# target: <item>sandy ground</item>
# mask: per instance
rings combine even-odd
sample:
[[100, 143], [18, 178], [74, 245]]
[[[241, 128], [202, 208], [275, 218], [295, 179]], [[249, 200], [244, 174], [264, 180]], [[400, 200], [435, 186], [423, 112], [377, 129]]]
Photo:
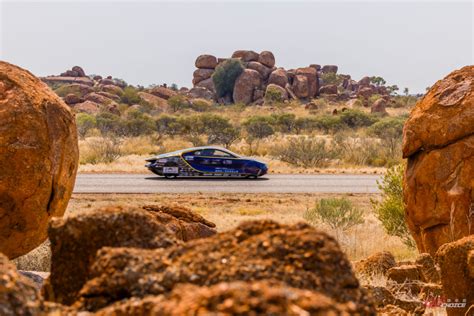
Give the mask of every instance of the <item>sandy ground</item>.
[[141, 206], [149, 204], [171, 205], [175, 204], [187, 207], [216, 223], [218, 231], [228, 230], [247, 220], [269, 219], [288, 224], [304, 221], [303, 214], [307, 209], [312, 208], [318, 199], [332, 197], [346, 197], [357, 207], [363, 210], [365, 215], [365, 222], [345, 232], [337, 232], [333, 231], [321, 223], [317, 223], [318, 228], [325, 230], [336, 236], [351, 260], [358, 260], [376, 252], [387, 250], [392, 252], [399, 259], [412, 259], [416, 255], [415, 251], [407, 248], [398, 238], [389, 236], [385, 233], [380, 223], [373, 214], [370, 203], [370, 199], [376, 199], [380, 197], [376, 194], [325, 194], [321, 193], [307, 194], [219, 194], [74, 194], [69, 204], [66, 214], [71, 214], [81, 210], [86, 210], [104, 206], [115, 205]]

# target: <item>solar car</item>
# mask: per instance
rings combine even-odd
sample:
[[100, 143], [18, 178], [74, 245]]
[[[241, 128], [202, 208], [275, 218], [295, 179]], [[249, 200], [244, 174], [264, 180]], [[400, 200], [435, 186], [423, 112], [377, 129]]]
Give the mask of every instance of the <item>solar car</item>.
[[186, 177], [212, 177], [257, 178], [267, 173], [268, 169], [266, 164], [253, 158], [243, 157], [224, 148], [211, 146], [204, 146], [184, 149], [168, 153], [162, 154], [146, 159], [147, 162], [146, 167], [152, 172], [156, 174], [167, 178]]

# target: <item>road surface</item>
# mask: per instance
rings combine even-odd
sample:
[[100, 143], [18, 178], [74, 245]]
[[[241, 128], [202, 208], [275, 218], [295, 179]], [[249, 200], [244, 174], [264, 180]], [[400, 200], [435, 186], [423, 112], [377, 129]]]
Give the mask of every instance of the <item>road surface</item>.
[[205, 193], [375, 193], [379, 192], [376, 181], [381, 177], [376, 175], [267, 175], [256, 180], [248, 179], [198, 178], [187, 178], [167, 179], [150, 174], [79, 174], [77, 178], [74, 193], [196, 193], [200, 192]]

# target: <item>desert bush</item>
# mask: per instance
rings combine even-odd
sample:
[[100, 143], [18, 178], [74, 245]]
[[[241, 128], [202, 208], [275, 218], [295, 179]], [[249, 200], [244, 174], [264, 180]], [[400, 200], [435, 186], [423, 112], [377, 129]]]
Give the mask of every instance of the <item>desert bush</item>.
[[120, 146], [121, 154], [126, 155], [148, 155], [156, 153], [159, 149], [160, 141], [155, 135], [145, 135], [147, 136], [130, 137], [124, 138], [121, 142]]
[[173, 116], [166, 115], [162, 115], [155, 119], [155, 125], [157, 133], [160, 135], [174, 136], [182, 133], [183, 127], [180, 121], [179, 121], [177, 117]]
[[209, 101], [204, 99], [195, 99], [190, 102], [190, 108], [198, 112], [204, 112], [210, 110], [212, 106], [212, 102]]
[[363, 212], [352, 205], [351, 201], [345, 198], [329, 198], [325, 199], [322, 199], [317, 202], [314, 208], [309, 209], [303, 214], [303, 218], [312, 224], [316, 225], [321, 222], [327, 225], [334, 230], [340, 230], [344, 231], [356, 225], [362, 224], [364, 222], [363, 217]]
[[203, 129], [203, 132], [207, 134], [208, 138], [208, 144], [222, 144], [226, 147], [228, 147], [240, 137], [240, 133], [238, 129], [233, 127], [229, 120], [229, 119], [223, 117], [215, 114], [204, 114], [199, 117], [200, 123]]
[[338, 75], [335, 73], [322, 73], [321, 76], [322, 81], [325, 85], [334, 84], [339, 85], [343, 81], [342, 77]]
[[54, 91], [58, 96], [63, 97], [64, 97], [69, 94], [73, 94], [79, 97], [81, 97], [84, 95], [83, 94], [80, 87], [76, 85], [77, 86], [71, 85], [61, 85], [54, 89]]
[[189, 107], [189, 103], [187, 99], [184, 96], [180, 95], [175, 95], [177, 96], [173, 96], [168, 99], [167, 102], [170, 108], [173, 112], [177, 112], [178, 111]]
[[124, 127], [124, 123], [122, 119], [118, 116], [109, 112], [102, 112], [97, 115], [96, 116], [96, 123], [97, 127], [103, 135], [114, 134], [119, 136], [122, 132]]
[[351, 137], [346, 134], [348, 133], [341, 132], [334, 135], [332, 146], [334, 154], [341, 162], [347, 163], [352, 165], [381, 167], [387, 164], [387, 160], [385, 152], [386, 149], [380, 140], [371, 138], [361, 137]]
[[128, 110], [126, 119], [124, 122], [123, 127], [121, 131], [121, 136], [132, 136], [149, 135], [155, 131], [155, 123], [151, 117], [138, 110]]
[[244, 68], [241, 61], [238, 59], [228, 59], [216, 67], [215, 71], [212, 76], [212, 78], [218, 97], [223, 97], [228, 95], [232, 97], [235, 82], [238, 76], [243, 72]]
[[372, 115], [359, 110], [350, 109], [348, 110], [343, 112], [339, 115], [340, 117], [341, 122], [345, 125], [350, 128], [356, 128], [365, 127], [369, 126], [373, 124], [377, 121], [377, 118]]
[[122, 156], [121, 143], [119, 139], [110, 135], [107, 137], [93, 138], [88, 140], [86, 146], [86, 150], [80, 150], [80, 164], [90, 164], [107, 163], [111, 163], [115, 161]]
[[315, 116], [314, 123], [314, 127], [320, 130], [325, 133], [334, 133], [344, 128], [344, 125], [342, 121], [340, 116], [332, 115], [324, 115], [316, 117]]
[[381, 181], [377, 183], [382, 195], [381, 201], [373, 199], [371, 201], [376, 217], [380, 220], [386, 231], [390, 235], [399, 237], [403, 242], [406, 245], [411, 248], [415, 248], [415, 243], [409, 231], [405, 221], [405, 210], [403, 202], [403, 177], [404, 169], [403, 165], [398, 165], [388, 169]]
[[193, 146], [201, 146], [205, 144], [203, 137], [205, 133], [205, 127], [199, 115], [191, 115], [193, 116], [179, 117], [177, 122], [182, 126], [181, 133], [185, 138], [187, 140], [193, 144]]
[[90, 130], [96, 127], [96, 118], [92, 115], [84, 113], [78, 113], [76, 116], [76, 122], [78, 134], [80, 138], [84, 138]]
[[123, 93], [120, 97], [121, 98], [121, 102], [129, 105], [138, 104], [140, 104], [142, 100], [138, 94], [139, 91], [135, 88], [131, 86], [128, 86], [124, 88]]
[[368, 130], [368, 134], [377, 137], [382, 140], [383, 145], [386, 149], [386, 153], [387, 159], [391, 162], [398, 162], [401, 158], [401, 149], [403, 129], [404, 124], [406, 119], [403, 117], [388, 117], [377, 122], [370, 126]]
[[246, 120], [243, 124], [244, 129], [246, 132], [246, 140], [250, 146], [249, 150], [250, 154], [254, 154], [258, 149], [259, 144], [261, 140], [265, 138], [274, 134], [275, 132], [272, 126], [273, 122], [272, 118], [267, 116], [253, 116]]
[[296, 134], [300, 134], [304, 131], [311, 131], [318, 128], [318, 123], [316, 118], [314, 117], [301, 117], [296, 119], [295, 118], [294, 129]]
[[270, 104], [279, 103], [283, 102], [283, 96], [280, 90], [270, 86], [270, 87], [266, 89], [264, 98], [266, 103]]
[[314, 167], [323, 167], [327, 165], [329, 161], [333, 156], [333, 153], [327, 148], [325, 140], [320, 140], [303, 136], [289, 139], [287, 143], [285, 144], [275, 146], [271, 152], [272, 156], [273, 156], [280, 160], [296, 166], [299, 166], [307, 168]]
[[297, 130], [296, 129], [296, 118], [295, 114], [289, 113], [285, 113], [281, 114], [272, 114], [272, 120], [273, 125], [276, 130], [276, 131], [287, 134], [292, 133]]

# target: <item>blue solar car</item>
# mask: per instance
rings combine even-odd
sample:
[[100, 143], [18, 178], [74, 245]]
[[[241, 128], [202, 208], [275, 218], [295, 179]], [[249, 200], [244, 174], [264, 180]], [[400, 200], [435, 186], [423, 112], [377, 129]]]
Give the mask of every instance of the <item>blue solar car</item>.
[[268, 169], [267, 164], [251, 158], [243, 157], [224, 148], [217, 147], [205, 146], [185, 149], [159, 155], [146, 159], [147, 162], [146, 167], [155, 174], [169, 178], [175, 178], [179, 176], [190, 177], [238, 177], [257, 178], [267, 173]]

